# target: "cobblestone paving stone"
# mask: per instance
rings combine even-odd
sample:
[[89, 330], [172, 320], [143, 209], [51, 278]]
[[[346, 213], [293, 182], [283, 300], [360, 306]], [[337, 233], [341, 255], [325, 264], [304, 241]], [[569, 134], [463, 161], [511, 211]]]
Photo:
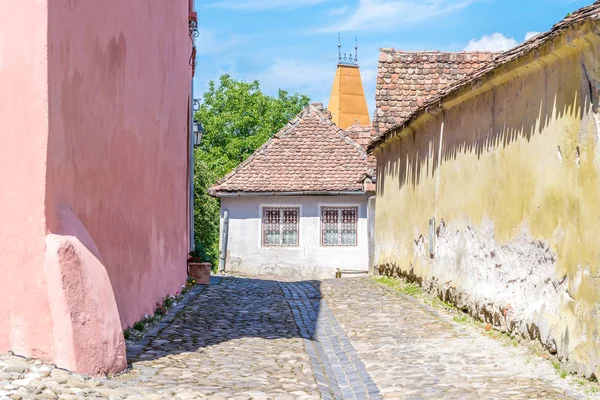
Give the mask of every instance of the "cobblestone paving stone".
[[0, 399], [196, 399], [337, 399], [341, 398], [438, 399], [563, 399], [568, 398], [568, 387], [547, 364], [526, 364], [520, 350], [504, 347], [491, 339], [472, 333], [427, 311], [420, 306], [367, 279], [348, 279], [316, 282], [288, 283], [265, 280], [235, 279], [228, 278], [203, 290], [162, 330], [145, 342], [143, 351], [133, 351], [132, 370], [111, 379], [98, 379], [74, 374], [40, 362], [9, 355], [0, 356]]
[[19, 357], [9, 356], [0, 357], [0, 398], [31, 399], [125, 398], [130, 399], [181, 399], [208, 398], [216, 400], [225, 399], [315, 399], [321, 397], [304, 343], [287, 302], [277, 282], [241, 279], [223, 279], [221, 283], [207, 288], [196, 298], [164, 329], [152, 340], [138, 357], [130, 360], [133, 366], [132, 370], [113, 379], [92, 379], [48, 366], [33, 363]]
[[[277, 282], [256, 280], [224, 279], [219, 286], [211, 286], [189, 304], [182, 314], [156, 337], [144, 353], [132, 361], [136, 370], [142, 369], [146, 386], [158, 394], [166, 394], [174, 389], [216, 398], [316, 398], [319, 393], [310, 362], [290, 309]], [[122, 379], [131, 379], [126, 374]]]
[[320, 287], [322, 295], [346, 333], [384, 398], [395, 399], [556, 399], [587, 398], [572, 390], [565, 380], [561, 379], [547, 362], [528, 363], [523, 355], [524, 349], [504, 347], [498, 342], [450, 321], [445, 321], [416, 302], [411, 301], [388, 289], [368, 279], [323, 280]]
[[310, 356], [323, 399], [381, 399], [379, 391], [370, 377], [352, 345], [334, 316], [327, 307], [326, 302], [321, 299], [320, 291], [307, 282], [300, 283], [280, 283], [305, 341], [307, 352]]

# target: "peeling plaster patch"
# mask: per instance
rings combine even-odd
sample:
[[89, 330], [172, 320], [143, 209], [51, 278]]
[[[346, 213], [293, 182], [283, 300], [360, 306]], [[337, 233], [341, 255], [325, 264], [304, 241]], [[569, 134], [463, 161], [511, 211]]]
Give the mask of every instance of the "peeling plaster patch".
[[598, 113], [598, 109], [600, 105], [600, 82], [592, 77], [591, 77], [585, 62], [584, 60], [581, 64], [581, 69], [589, 87], [589, 91], [591, 99], [590, 100], [592, 104], [592, 110], [594, 113]]
[[[495, 241], [493, 221], [485, 218], [476, 230], [466, 221], [454, 221], [448, 225], [440, 224], [437, 230], [436, 259], [432, 261], [428, 260], [422, 235], [415, 242], [414, 253], [418, 263], [431, 262], [429, 277], [422, 277], [424, 290], [437, 293], [443, 300], [454, 303], [459, 308], [505, 332], [516, 332], [526, 338], [539, 341], [553, 354], [557, 352], [557, 327], [552, 324], [560, 309], [567, 291], [568, 280], [564, 277], [557, 278], [555, 273], [557, 257], [547, 242], [534, 238], [527, 226], [523, 225], [518, 235], [508, 243], [499, 243]], [[415, 277], [412, 266], [383, 265], [376, 272], [391, 276], [399, 276], [419, 281], [421, 277]]]
[[585, 62], [581, 62], [582, 70], [588, 86], [590, 98], [590, 102], [592, 106], [592, 113], [594, 120], [596, 124], [596, 131], [600, 142], [600, 81], [591, 77]]
[[582, 71], [583, 71], [588, 84], [591, 98], [592, 109], [595, 114], [599, 113], [600, 103], [600, 81], [592, 78], [589, 73], [585, 63], [582, 63]]
[[599, 143], [600, 141], [600, 116], [598, 113], [594, 112], [592, 114], [595, 122], [596, 124], [596, 131], [598, 138]]
[[[556, 288], [551, 282], [555, 281], [556, 257], [547, 243], [534, 239], [527, 228], [523, 227], [515, 239], [506, 244], [500, 244], [495, 241], [493, 222], [488, 219], [483, 221], [477, 230], [467, 225], [465, 229], [450, 227], [442, 232], [438, 241], [439, 262], [435, 262], [432, 268], [433, 273], [440, 276], [452, 274], [461, 280], [468, 291], [483, 299], [508, 301], [512, 303], [514, 309], [520, 312], [534, 313], [546, 308], [558, 311], [558, 300]], [[453, 265], [452, 271], [445, 270], [444, 265]]]
[[[584, 281], [588, 282], [591, 274], [589, 266], [583, 266], [579, 265], [577, 269], [577, 272], [574, 279], [573, 279], [571, 288], [574, 293], [577, 293], [581, 288], [581, 286]], [[571, 297], [573, 297], [572, 294]]]
[[414, 241], [414, 255], [417, 257], [424, 257], [426, 253], [425, 239], [424, 239], [423, 235], [421, 235], [416, 239]]
[[[596, 135], [596, 143], [600, 143], [600, 116], [599, 112], [600, 100], [600, 81], [596, 79], [600, 75], [597, 70], [595, 57], [590, 58], [583, 55], [581, 63], [582, 79], [582, 93], [584, 94], [583, 103], [587, 103], [585, 108], [587, 108], [587, 104], [591, 105], [589, 112], [585, 112], [582, 119], [582, 124], [593, 125]], [[596, 155], [595, 160], [596, 168], [600, 168], [598, 161], [600, 156], [597, 144], [595, 151]], [[580, 144], [586, 138], [582, 136], [582, 131], [587, 131], [582, 127], [580, 130]], [[586, 120], [591, 116], [593, 120], [588, 122]], [[590, 132], [591, 134], [591, 126], [589, 126]]]

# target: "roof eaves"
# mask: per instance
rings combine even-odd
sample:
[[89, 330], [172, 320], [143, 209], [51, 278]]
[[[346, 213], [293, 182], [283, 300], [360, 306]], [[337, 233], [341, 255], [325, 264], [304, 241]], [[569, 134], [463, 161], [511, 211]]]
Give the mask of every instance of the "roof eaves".
[[361, 195], [365, 193], [362, 189], [358, 189], [354, 190], [317, 190], [295, 191], [273, 191], [269, 192], [255, 191], [209, 191], [209, 194], [213, 197], [236, 197], [259, 196], [317, 196], [350, 195]]

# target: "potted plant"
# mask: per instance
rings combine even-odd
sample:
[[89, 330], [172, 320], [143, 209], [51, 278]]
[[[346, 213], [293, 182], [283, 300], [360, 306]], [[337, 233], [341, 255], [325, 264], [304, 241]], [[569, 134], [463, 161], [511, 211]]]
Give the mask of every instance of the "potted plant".
[[212, 264], [208, 261], [208, 257], [205, 250], [203, 245], [198, 241], [194, 244], [194, 249], [189, 253], [188, 264], [188, 275], [192, 278], [196, 279], [198, 284], [203, 285], [208, 285], [210, 282], [210, 275]]

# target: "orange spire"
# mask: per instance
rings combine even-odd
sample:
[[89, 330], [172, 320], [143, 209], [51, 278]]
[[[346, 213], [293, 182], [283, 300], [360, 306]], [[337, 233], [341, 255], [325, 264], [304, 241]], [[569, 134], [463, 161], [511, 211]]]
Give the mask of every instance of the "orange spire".
[[357, 123], [366, 126], [371, 124], [358, 63], [358, 46], [356, 45], [355, 49], [356, 53], [354, 57], [341, 54], [341, 45], [338, 41], [339, 60], [328, 107], [328, 111], [331, 112], [333, 122], [340, 128], [345, 129]]

